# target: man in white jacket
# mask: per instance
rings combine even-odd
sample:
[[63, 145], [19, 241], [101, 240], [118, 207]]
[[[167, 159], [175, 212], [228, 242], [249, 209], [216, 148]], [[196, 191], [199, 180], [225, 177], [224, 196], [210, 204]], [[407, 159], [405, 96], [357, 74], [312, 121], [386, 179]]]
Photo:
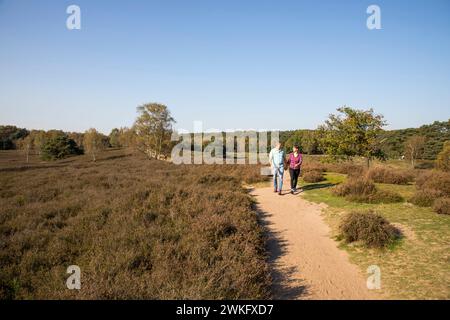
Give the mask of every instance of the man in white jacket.
[[269, 160], [272, 170], [273, 176], [274, 192], [278, 192], [279, 196], [281, 194], [283, 183], [284, 166], [285, 158], [285, 154], [282, 149], [282, 145], [279, 141], [273, 149], [269, 152]]

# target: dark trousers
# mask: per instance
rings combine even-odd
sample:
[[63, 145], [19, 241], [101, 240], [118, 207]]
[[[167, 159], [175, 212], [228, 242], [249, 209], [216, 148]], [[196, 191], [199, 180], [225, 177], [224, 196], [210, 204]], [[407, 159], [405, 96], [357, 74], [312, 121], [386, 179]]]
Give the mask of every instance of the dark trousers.
[[290, 178], [290, 182], [291, 188], [292, 190], [296, 189], [299, 175], [300, 173], [300, 169], [295, 169], [289, 168]]

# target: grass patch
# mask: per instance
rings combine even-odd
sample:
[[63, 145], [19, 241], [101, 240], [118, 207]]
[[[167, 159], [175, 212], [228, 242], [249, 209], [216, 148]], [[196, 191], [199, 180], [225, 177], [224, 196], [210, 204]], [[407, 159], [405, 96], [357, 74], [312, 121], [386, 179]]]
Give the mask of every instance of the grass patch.
[[[343, 240], [339, 227], [343, 218], [348, 213], [354, 211], [375, 211], [401, 230], [403, 237], [400, 241], [396, 241], [384, 249], [369, 249], [364, 246], [343, 241], [340, 242], [340, 247], [349, 252], [351, 261], [359, 266], [364, 275], [368, 266], [373, 265], [380, 266], [382, 274], [382, 288], [381, 292], [394, 299], [450, 299], [450, 272], [448, 267], [450, 260], [450, 254], [448, 247], [450, 240], [450, 217], [445, 215], [437, 215], [430, 207], [419, 207], [406, 202], [392, 203], [356, 203], [334, 195], [331, 191], [331, 186], [345, 181], [346, 175], [329, 172], [325, 174], [326, 181], [313, 184], [304, 184], [303, 198], [318, 203], [324, 203], [329, 206], [324, 212], [324, 219], [332, 228], [333, 236], [338, 240]], [[375, 184], [381, 190], [391, 190], [406, 198], [415, 193], [415, 185], [410, 185]], [[327, 185], [329, 187], [315, 188], [314, 185]]]

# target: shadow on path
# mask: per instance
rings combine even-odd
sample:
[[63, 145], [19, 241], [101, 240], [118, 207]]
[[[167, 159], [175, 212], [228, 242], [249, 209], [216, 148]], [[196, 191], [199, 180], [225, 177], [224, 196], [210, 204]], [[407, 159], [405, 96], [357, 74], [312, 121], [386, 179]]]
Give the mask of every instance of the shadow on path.
[[269, 255], [267, 260], [270, 266], [272, 281], [272, 293], [273, 299], [280, 300], [291, 300], [300, 299], [308, 294], [307, 286], [300, 283], [295, 278], [294, 274], [299, 271], [297, 267], [289, 267], [283, 266], [280, 262], [280, 258], [287, 253], [287, 241], [283, 239], [282, 232], [273, 232], [270, 227], [270, 224], [267, 219], [270, 215], [269, 213], [262, 211], [258, 205], [256, 205], [256, 210], [258, 214], [260, 225], [264, 226], [266, 241], [266, 248]]

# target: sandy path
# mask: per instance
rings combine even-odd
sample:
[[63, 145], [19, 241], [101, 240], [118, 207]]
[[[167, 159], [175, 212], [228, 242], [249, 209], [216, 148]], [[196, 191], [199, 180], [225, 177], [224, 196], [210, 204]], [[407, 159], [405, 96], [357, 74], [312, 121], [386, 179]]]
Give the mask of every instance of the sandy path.
[[283, 195], [281, 196], [273, 192], [273, 188], [258, 188], [251, 191], [258, 203], [258, 210], [269, 233], [268, 247], [274, 282], [273, 290], [275, 299], [376, 299], [375, 295], [366, 288], [366, 281], [365, 277], [356, 266], [350, 263], [346, 252], [337, 248], [337, 242], [328, 237], [330, 230], [321, 217], [322, 206], [306, 201], [299, 195], [292, 195], [288, 193], [289, 182], [285, 181]]

